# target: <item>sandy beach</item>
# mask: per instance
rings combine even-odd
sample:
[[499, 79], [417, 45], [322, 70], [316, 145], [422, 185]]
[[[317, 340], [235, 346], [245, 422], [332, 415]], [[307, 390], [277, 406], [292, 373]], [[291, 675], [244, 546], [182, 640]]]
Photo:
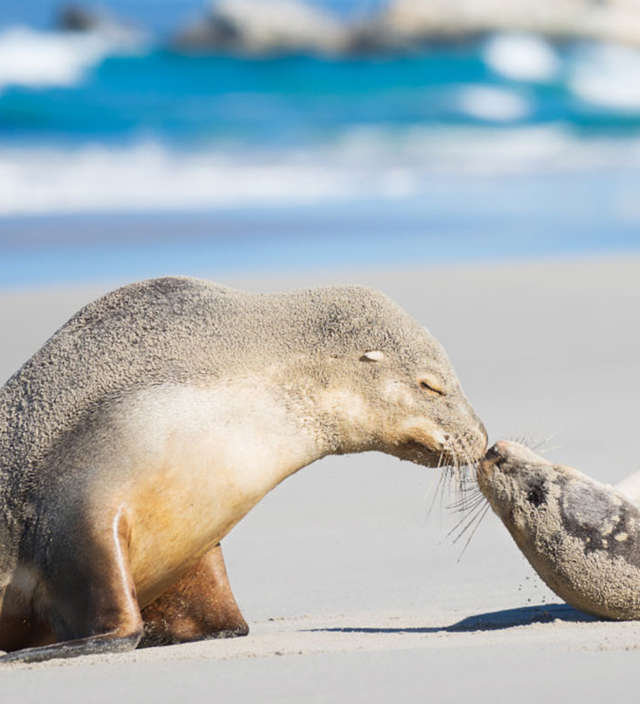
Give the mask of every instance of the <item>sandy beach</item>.
[[[462, 555], [464, 540], [454, 544], [447, 534], [459, 520], [442, 498], [428, 514], [439, 473], [377, 454], [324, 459], [287, 480], [252, 511], [223, 542], [231, 584], [252, 632], [245, 638], [142, 650], [126, 654], [0, 668], [0, 702], [225, 701], [320, 701], [387, 702], [391, 700], [537, 702], [543, 699], [594, 702], [621, 700], [637, 670], [640, 624], [599, 622], [566, 606], [544, 586], [494, 515], [489, 513]], [[430, 329], [446, 347], [469, 399], [487, 426], [490, 439], [525, 438], [538, 445], [547, 457], [575, 467], [601, 481], [614, 483], [640, 468], [636, 444], [640, 371], [640, 332], [637, 324], [640, 295], [640, 256], [558, 259], [388, 271], [357, 271], [259, 280], [219, 279], [223, 283], [254, 290], [277, 290], [341, 282], [365, 283], [383, 289]], [[108, 284], [73, 288], [0, 291], [0, 378], [5, 379], [77, 308], [112, 287]]]

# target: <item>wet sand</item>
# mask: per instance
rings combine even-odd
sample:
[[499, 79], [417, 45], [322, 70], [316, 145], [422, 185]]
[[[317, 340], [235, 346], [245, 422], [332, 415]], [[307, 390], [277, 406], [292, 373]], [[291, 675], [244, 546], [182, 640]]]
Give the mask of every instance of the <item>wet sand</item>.
[[[640, 623], [600, 623], [563, 605], [539, 580], [495, 516], [488, 514], [466, 550], [446, 535], [458, 520], [443, 497], [427, 515], [439, 474], [377, 454], [325, 459], [284, 482], [244, 519], [224, 542], [231, 583], [253, 633], [247, 638], [194, 644], [0, 669], [0, 701], [48, 702], [136, 700], [199, 702], [221, 697], [239, 701], [317, 701], [386, 702], [394, 698], [449, 702], [467, 697], [494, 702], [570, 698], [590, 702], [621, 698], [637, 669]], [[600, 481], [615, 483], [640, 467], [636, 444], [640, 374], [640, 257], [553, 260], [406, 271], [371, 271], [256, 281], [221, 281], [246, 288], [270, 290], [337, 282], [362, 282], [384, 289], [426, 325], [446, 346], [467, 394], [487, 426], [491, 439], [524, 437], [543, 444], [543, 455], [577, 467]], [[6, 378], [77, 308], [112, 286], [0, 292], [0, 378]]]

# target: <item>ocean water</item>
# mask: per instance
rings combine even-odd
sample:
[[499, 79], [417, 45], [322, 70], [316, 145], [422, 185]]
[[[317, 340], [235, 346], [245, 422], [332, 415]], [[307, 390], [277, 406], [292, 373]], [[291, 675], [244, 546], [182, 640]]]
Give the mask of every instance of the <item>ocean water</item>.
[[[419, 52], [342, 57], [304, 55], [259, 57], [185, 55], [167, 48], [162, 33], [179, 20], [177, 4], [165, 3], [156, 15], [141, 1], [127, 6], [149, 33], [133, 39], [58, 33], [35, 20], [36, 4], [26, 3], [19, 18], [14, 8], [0, 7], [0, 140], [0, 286], [96, 279], [125, 279], [170, 272], [215, 275], [411, 264], [466, 259], [635, 250], [639, 247], [640, 203], [637, 193], [640, 166], [640, 51], [588, 42], [554, 45], [537, 36], [495, 35], [473, 42], [429, 47]], [[355, 8], [335, 2], [343, 14]], [[183, 15], [197, 4], [179, 5]]]

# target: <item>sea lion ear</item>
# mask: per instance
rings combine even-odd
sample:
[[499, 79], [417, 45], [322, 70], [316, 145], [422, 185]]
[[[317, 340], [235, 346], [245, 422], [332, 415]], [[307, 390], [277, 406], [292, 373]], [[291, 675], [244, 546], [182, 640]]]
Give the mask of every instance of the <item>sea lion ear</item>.
[[385, 356], [383, 352], [378, 350], [366, 351], [360, 358], [360, 361], [373, 362], [378, 362], [383, 360]]

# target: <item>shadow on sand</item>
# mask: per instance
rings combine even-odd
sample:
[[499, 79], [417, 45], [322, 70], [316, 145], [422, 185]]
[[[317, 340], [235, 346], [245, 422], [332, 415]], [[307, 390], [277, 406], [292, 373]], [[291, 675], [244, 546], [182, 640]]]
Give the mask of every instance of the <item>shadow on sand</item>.
[[585, 622], [598, 621], [595, 617], [577, 610], [565, 604], [543, 604], [474, 615], [448, 626], [436, 627], [336, 627], [305, 629], [314, 632], [373, 633], [371, 634], [396, 633], [411, 633], [464, 632], [498, 630], [518, 626], [557, 621], [572, 622]]

